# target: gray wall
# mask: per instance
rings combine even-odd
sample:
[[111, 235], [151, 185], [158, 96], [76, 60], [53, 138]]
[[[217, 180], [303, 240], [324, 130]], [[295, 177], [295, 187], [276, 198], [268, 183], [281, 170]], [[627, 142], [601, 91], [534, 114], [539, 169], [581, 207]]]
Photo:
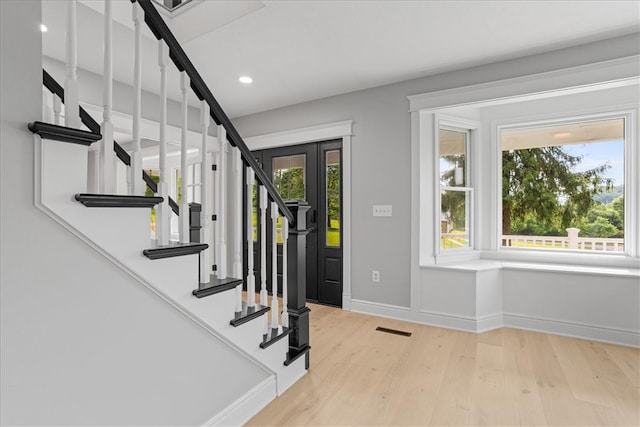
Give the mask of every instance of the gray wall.
[[39, 1], [2, 1], [0, 5], [1, 56], [0, 211], [0, 425], [194, 425], [203, 423], [266, 377], [266, 373], [238, 355], [171, 307], [34, 207], [34, 142], [25, 125], [41, 116], [41, 36], [39, 29], [41, 6]]
[[[427, 92], [476, 84], [581, 65], [639, 54], [638, 33], [616, 38], [560, 50], [427, 77], [377, 88], [341, 95], [234, 119], [234, 122], [243, 137], [247, 137], [344, 120], [354, 120], [352, 147], [352, 298], [362, 300], [408, 307], [410, 300], [410, 199], [411, 174], [410, 151], [410, 121], [407, 96]], [[371, 212], [373, 204], [393, 204], [393, 218], [373, 218]], [[371, 271], [375, 269], [381, 271], [381, 281], [378, 285], [371, 282]]]

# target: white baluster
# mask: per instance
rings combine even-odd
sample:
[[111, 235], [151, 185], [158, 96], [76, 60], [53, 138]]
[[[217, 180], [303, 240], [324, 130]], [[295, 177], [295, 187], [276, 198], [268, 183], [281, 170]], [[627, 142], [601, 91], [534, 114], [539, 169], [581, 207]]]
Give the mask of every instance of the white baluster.
[[[232, 155], [234, 178], [234, 191], [235, 195], [234, 200], [234, 214], [233, 223], [234, 237], [233, 236], [234, 247], [233, 277], [238, 278], [242, 278], [243, 273], [242, 266], [242, 249], [243, 245], [242, 230], [242, 202], [242, 172], [243, 168], [240, 150], [237, 148], [233, 148]], [[236, 287], [236, 311], [240, 311], [242, 307], [242, 283]]]
[[163, 202], [159, 204], [156, 217], [157, 224], [156, 229], [157, 239], [159, 245], [166, 245], [169, 243], [170, 231], [170, 207], [168, 201], [168, 180], [166, 164], [166, 154], [167, 142], [166, 138], [167, 118], [167, 73], [166, 69], [167, 57], [167, 48], [162, 40], [158, 40], [158, 62], [160, 70], [161, 80], [160, 96], [161, 100], [160, 105], [160, 121], [159, 144], [159, 173], [158, 194], [164, 198]]
[[68, 0], [67, 15], [66, 44], [66, 74], [64, 87], [65, 93], [65, 125], [68, 127], [77, 128], [81, 128], [81, 121], [79, 115], [79, 94], [77, 78], [77, 24], [76, 20], [77, 12], [77, 0]]
[[201, 155], [201, 235], [200, 242], [209, 244], [209, 248], [202, 251], [200, 257], [200, 282], [205, 284], [210, 282], [211, 251], [212, 249], [211, 229], [210, 225], [212, 212], [210, 200], [210, 196], [208, 192], [208, 174], [211, 173], [211, 166], [209, 160], [207, 139], [208, 141], [208, 131], [210, 122], [209, 107], [206, 101], [201, 101], [201, 118], [202, 132]]
[[288, 299], [288, 268], [287, 255], [288, 233], [289, 228], [288, 224], [288, 220], [285, 216], [282, 219], [282, 236], [283, 240], [282, 257], [282, 292], [283, 300], [282, 323], [283, 327], [289, 328], [288, 307], [287, 309]]
[[113, 39], [112, 34], [112, 0], [105, 0], [104, 33], [103, 104], [103, 120], [101, 127], [102, 139], [100, 153], [100, 168], [101, 172], [100, 181], [100, 192], [104, 194], [114, 194], [115, 190], [114, 139], [114, 129], [112, 121], [113, 87], [113, 60], [112, 43]]
[[134, 42], [134, 69], [133, 92], [133, 124], [132, 128], [133, 146], [131, 157], [129, 184], [129, 194], [134, 195], [144, 195], [146, 187], [142, 177], [142, 160], [140, 132], [141, 110], [142, 74], [142, 67], [141, 63], [142, 59], [141, 41], [142, 37], [141, 33], [143, 13], [138, 3], [132, 3], [132, 16], [134, 24], [135, 35]]
[[233, 277], [238, 278], [242, 278], [242, 165], [241, 152], [237, 147], [232, 150], [233, 174], [234, 199], [233, 235], [233, 245], [234, 249], [233, 258]]
[[267, 225], [266, 216], [266, 212], [268, 203], [267, 198], [267, 192], [265, 187], [261, 185], [259, 188], [260, 214], [260, 238], [261, 270], [261, 280], [260, 303], [263, 306], [268, 306], [267, 278], [266, 257], [266, 229]]
[[54, 124], [59, 125], [61, 125], [62, 121], [61, 119], [62, 105], [61, 99], [56, 95], [52, 93], [53, 103], [53, 114]]
[[279, 214], [277, 204], [271, 201], [272, 236], [272, 295], [271, 318], [271, 329], [278, 329], [279, 323], [279, 312], [278, 293], [277, 270], [277, 222]]
[[228, 144], [226, 134], [226, 129], [219, 124], [217, 137], [219, 143], [220, 159], [216, 176], [217, 178], [216, 183], [218, 202], [216, 216], [216, 234], [218, 250], [216, 252], [216, 264], [217, 268], [216, 273], [218, 279], [225, 279], [227, 276], [227, 254], [226, 231], [226, 190], [227, 158]]
[[181, 140], [181, 180], [182, 196], [181, 203], [179, 207], [179, 234], [181, 243], [187, 243], [190, 241], [189, 234], [189, 209], [187, 197], [187, 186], [188, 182], [187, 177], [187, 120], [188, 108], [187, 99], [189, 84], [189, 79], [185, 71], [181, 71], [180, 86], [182, 97], [182, 117]]
[[52, 98], [56, 96], [49, 92], [43, 87], [42, 92], [42, 122], [47, 123], [54, 123], [53, 114], [53, 102]]
[[246, 167], [246, 201], [247, 211], [246, 215], [247, 237], [247, 303], [248, 307], [255, 307], [255, 286], [253, 236], [253, 198], [254, 176], [254, 172], [250, 167]]

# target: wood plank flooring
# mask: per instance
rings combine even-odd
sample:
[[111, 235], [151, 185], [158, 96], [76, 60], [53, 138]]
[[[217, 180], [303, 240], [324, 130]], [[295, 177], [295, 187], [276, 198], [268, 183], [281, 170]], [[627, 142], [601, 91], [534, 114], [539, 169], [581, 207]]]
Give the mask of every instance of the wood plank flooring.
[[[311, 311], [311, 368], [306, 376], [249, 421], [248, 426], [391, 426], [396, 425], [417, 426], [440, 425], [516, 426], [551, 425], [576, 426], [640, 426], [640, 350], [626, 347], [552, 335], [505, 328], [481, 334], [473, 334], [348, 312], [325, 306], [309, 304]], [[407, 337], [376, 331], [378, 326], [411, 332], [413, 336]]]

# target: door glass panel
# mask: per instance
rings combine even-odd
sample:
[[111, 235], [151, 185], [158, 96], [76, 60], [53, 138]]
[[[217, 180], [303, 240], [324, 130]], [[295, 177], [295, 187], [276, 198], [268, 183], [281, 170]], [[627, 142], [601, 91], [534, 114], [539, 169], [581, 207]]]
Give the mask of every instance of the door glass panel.
[[440, 129], [439, 133], [440, 167], [440, 183], [444, 186], [451, 187], [466, 186], [466, 132], [455, 131], [444, 129]]
[[341, 217], [341, 167], [340, 150], [326, 151], [325, 163], [326, 201], [325, 199], [326, 209], [326, 247], [340, 247], [341, 243], [340, 239]]
[[273, 158], [273, 181], [276, 188], [284, 200], [306, 200], [305, 175], [306, 155], [301, 154], [299, 155], [277, 157]]

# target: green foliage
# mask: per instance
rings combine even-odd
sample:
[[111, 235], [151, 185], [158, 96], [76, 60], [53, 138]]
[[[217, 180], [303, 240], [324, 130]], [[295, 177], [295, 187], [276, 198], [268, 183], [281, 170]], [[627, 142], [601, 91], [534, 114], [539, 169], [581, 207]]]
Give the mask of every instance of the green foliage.
[[450, 222], [453, 229], [463, 230], [466, 229], [466, 193], [459, 191], [443, 191], [441, 198], [441, 209], [443, 217], [447, 219]]
[[611, 180], [604, 177], [604, 172], [611, 167], [607, 164], [581, 172], [574, 172], [577, 165], [581, 163], [583, 157], [570, 155], [559, 146], [504, 151], [502, 156], [503, 174], [502, 178], [503, 234], [512, 234], [512, 224], [520, 222], [524, 223], [528, 218], [548, 230], [556, 229], [561, 230], [576, 224], [594, 204], [594, 196], [611, 187]]
[[602, 217], [598, 217], [592, 222], [584, 225], [580, 232], [580, 236], [593, 237], [609, 238], [616, 237], [623, 237], [622, 232], [609, 222], [606, 218]]
[[[466, 193], [458, 191], [443, 191], [441, 195], [441, 207], [442, 215], [451, 225], [453, 229], [463, 230], [466, 229]], [[449, 164], [450, 168], [442, 174], [440, 180], [441, 184], [450, 187], [463, 187], [465, 184], [463, 175], [463, 183], [455, 184], [455, 168], [456, 166], [465, 164], [465, 155], [451, 155], [442, 157]]]
[[601, 193], [594, 196], [594, 200], [603, 204], [608, 204], [618, 197], [624, 194], [624, 185], [613, 186], [611, 189], [606, 190]]
[[284, 200], [305, 200], [304, 168], [292, 168], [290, 169], [278, 169], [274, 175], [274, 184]]
[[328, 165], [326, 173], [327, 201], [327, 213], [328, 217], [327, 220], [328, 224], [332, 224], [335, 220], [339, 225], [340, 215], [340, 165]]
[[[145, 192], [145, 196], [150, 197], [151, 197], [155, 195], [149, 187], [146, 187]], [[156, 175], [152, 175], [150, 174], [151, 179], [157, 184], [159, 183], [159, 181], [160, 177]]]

